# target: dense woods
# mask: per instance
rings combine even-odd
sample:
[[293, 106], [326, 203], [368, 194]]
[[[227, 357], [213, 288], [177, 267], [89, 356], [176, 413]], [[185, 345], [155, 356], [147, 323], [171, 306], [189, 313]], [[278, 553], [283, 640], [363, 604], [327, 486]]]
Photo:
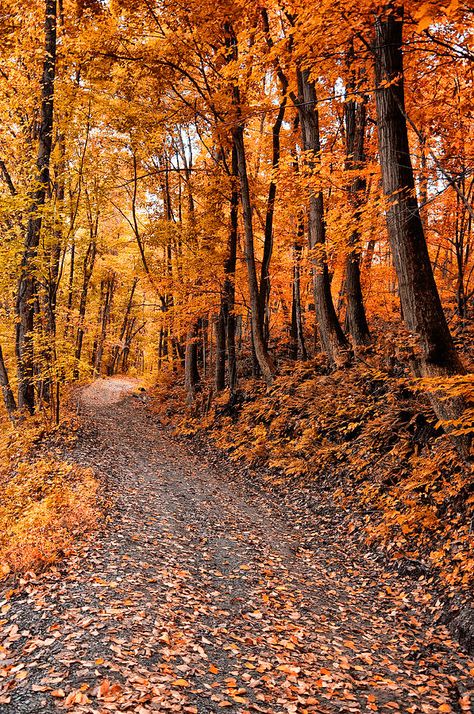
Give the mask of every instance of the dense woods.
[[[8, 582], [0, 608], [0, 705], [13, 713], [74, 708], [78, 711], [228, 711], [303, 714], [334, 711], [468, 712], [474, 704], [474, 669], [447, 638], [443, 623], [474, 652], [474, 483], [472, 475], [474, 420], [474, 199], [472, 4], [465, 0], [254, 0], [0, 0], [0, 388], [0, 579]], [[52, 661], [70, 651], [77, 655], [78, 675]], [[111, 647], [112, 655], [96, 648], [101, 636]]]
[[[2, 106], [1, 157], [2, 287], [1, 378], [6, 410], [12, 419], [44, 409], [59, 418], [62, 389], [73, 380], [126, 371], [147, 375], [184, 370], [189, 404], [201, 390], [237, 392], [241, 379], [260, 375], [269, 385], [288, 360], [323, 358], [329, 370], [357, 363], [360, 354], [376, 355], [382, 342], [394, 368], [420, 376], [450, 378], [467, 370], [473, 292], [471, 139], [472, 54], [467, 41], [470, 13], [466, 3], [396, 2], [307, 6], [303, 3], [202, 3], [50, 2], [21, 7], [5, 3], [2, 9]], [[462, 419], [467, 405], [462, 398], [431, 398], [441, 419]]]
[[[249, 397], [249, 378], [279, 391], [280, 377], [293, 369], [297, 384], [302, 362], [316, 379], [334, 374], [349, 386], [381, 378], [390, 392], [398, 378], [414, 396], [413, 414], [429, 403], [463, 463], [469, 458], [473, 422], [471, 365], [474, 285], [472, 130], [472, 52], [468, 40], [472, 15], [467, 2], [406, 2], [320, 3], [316, 9], [304, 3], [111, 2], [39, 0], [24, 6], [3, 2], [0, 15], [2, 40], [0, 162], [1, 279], [0, 379], [4, 398], [4, 421], [23, 429], [25, 417], [35, 414], [59, 425], [63, 400], [74, 384], [98, 376], [127, 374], [165, 385], [165, 392], [199, 424], [226, 409], [235, 410], [229, 429], [238, 436], [237, 413]], [[315, 430], [312, 460], [319, 464], [317, 415], [323, 404], [319, 400], [306, 422]], [[331, 382], [327, 411], [338, 413], [341, 395]]]

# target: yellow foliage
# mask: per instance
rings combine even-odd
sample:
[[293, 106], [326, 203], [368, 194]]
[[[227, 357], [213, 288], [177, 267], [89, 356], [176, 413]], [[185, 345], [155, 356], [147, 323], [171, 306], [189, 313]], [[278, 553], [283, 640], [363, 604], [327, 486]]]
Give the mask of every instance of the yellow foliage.
[[43, 434], [44, 426], [38, 422], [22, 428], [21, 432], [11, 434], [1, 446], [2, 464], [0, 490], [0, 576], [15, 572], [39, 569], [70, 553], [77, 536], [95, 527], [100, 513], [98, 506], [98, 494], [99, 484], [92, 471], [50, 456], [41, 457], [35, 441]]

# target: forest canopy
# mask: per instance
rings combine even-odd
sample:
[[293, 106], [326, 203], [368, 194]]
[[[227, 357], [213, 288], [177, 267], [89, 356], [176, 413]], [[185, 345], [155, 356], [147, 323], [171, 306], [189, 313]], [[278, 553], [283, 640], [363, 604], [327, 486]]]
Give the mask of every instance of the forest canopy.
[[[0, 147], [1, 302], [0, 377], [8, 416], [46, 409], [59, 418], [61, 392], [69, 383], [95, 375], [123, 372], [151, 375], [184, 369], [189, 404], [205, 384], [234, 395], [241, 379], [253, 374], [270, 383], [287, 362], [317, 357], [331, 371], [369, 360], [372, 365], [432, 380], [431, 402], [439, 419], [463, 429], [472, 423], [472, 410], [458, 383], [469, 368], [474, 289], [472, 127], [472, 47], [469, 42], [472, 11], [466, 1], [325, 2], [212, 2], [34, 0], [28, 4], [1, 2]], [[448, 385], [455, 395], [438, 395]]]

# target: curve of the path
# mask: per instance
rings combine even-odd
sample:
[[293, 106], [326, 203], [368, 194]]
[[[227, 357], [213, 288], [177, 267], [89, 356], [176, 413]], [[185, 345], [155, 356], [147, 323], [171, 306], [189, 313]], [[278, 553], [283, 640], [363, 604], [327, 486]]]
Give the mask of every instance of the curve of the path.
[[[451, 641], [444, 629], [427, 621], [429, 596], [419, 584], [394, 578], [352, 550], [344, 534], [325, 536], [328, 525], [301, 514], [286, 514], [271, 494], [249, 489], [232, 476], [232, 467], [222, 470], [201, 460], [155, 421], [131, 379], [101, 379], [84, 389], [80, 398], [87, 428], [69, 457], [105, 474], [112, 505], [106, 527], [89, 540], [83, 551], [55, 570], [25, 584], [0, 615], [0, 693], [4, 684], [1, 714], [35, 714], [68, 711], [92, 714], [174, 712], [196, 714], [216, 712], [284, 714], [391, 712], [471, 712], [472, 665]], [[302, 548], [306, 528], [322, 535], [316, 548]]]

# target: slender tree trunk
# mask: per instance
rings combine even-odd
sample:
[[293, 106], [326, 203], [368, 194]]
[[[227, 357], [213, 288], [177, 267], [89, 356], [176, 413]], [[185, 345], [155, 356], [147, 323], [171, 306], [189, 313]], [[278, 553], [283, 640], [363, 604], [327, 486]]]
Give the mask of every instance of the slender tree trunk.
[[[354, 346], [362, 346], [370, 343], [370, 334], [364, 306], [360, 275], [360, 235], [357, 227], [352, 231], [345, 269], [346, 326]], [[365, 153], [364, 149], [366, 120], [366, 98], [362, 96], [362, 101], [351, 100], [345, 102], [344, 108], [346, 136], [346, 169], [352, 171], [361, 171], [365, 164]], [[359, 175], [355, 175], [350, 183], [349, 192], [350, 201], [354, 210], [354, 220], [359, 221], [362, 198], [366, 188], [366, 181]], [[348, 86], [349, 93], [354, 90], [354, 80]]]
[[238, 217], [239, 193], [237, 185], [238, 167], [236, 154], [234, 148], [232, 151], [232, 173], [233, 179], [230, 210], [230, 227], [229, 232], [228, 255], [224, 268], [226, 277], [225, 286], [225, 309], [226, 331], [227, 354], [228, 360], [228, 384], [231, 395], [234, 394], [237, 384], [236, 327], [236, 317], [234, 312], [235, 306], [235, 279], [237, 256], [238, 230]]
[[216, 345], [215, 383], [216, 391], [221, 391], [225, 388], [226, 366], [226, 333], [225, 316], [221, 298], [221, 309], [215, 321]]
[[[259, 307], [259, 288], [255, 261], [254, 238], [252, 215], [252, 207], [248, 177], [244, 137], [244, 126], [241, 114], [240, 88], [236, 82], [232, 87], [232, 100], [235, 110], [235, 124], [232, 131], [232, 141], [240, 183], [240, 197], [242, 208], [242, 215], [244, 230], [244, 253], [247, 272], [251, 313], [251, 323], [252, 341], [257, 361], [262, 374], [267, 383], [271, 383], [276, 373], [276, 366], [267, 349], [265, 341]], [[225, 26], [227, 51], [229, 61], [234, 61], [238, 59], [237, 39], [231, 25], [227, 22]]]
[[99, 322], [100, 327], [98, 337], [96, 342], [95, 357], [93, 360], [94, 373], [100, 376], [103, 358], [105, 342], [107, 334], [107, 330], [110, 320], [110, 315], [116, 282], [114, 272], [103, 282], [103, 300], [101, 303]]
[[65, 174], [66, 168], [64, 136], [60, 135], [58, 139], [59, 155], [60, 155], [56, 171], [58, 173], [55, 184], [56, 213], [53, 231], [53, 244], [51, 249], [49, 271], [47, 286], [47, 328], [51, 335], [56, 336], [56, 317], [57, 295], [59, 287], [61, 267], [61, 261], [63, 238], [63, 213], [65, 194]]
[[197, 361], [198, 359], [198, 342], [199, 322], [196, 320], [187, 335], [185, 355], [185, 385], [187, 396], [187, 401], [190, 405], [194, 400], [197, 387], [200, 381]]
[[124, 349], [123, 347], [121, 358], [121, 370], [123, 374], [127, 373], [129, 366], [128, 362], [131, 346], [133, 339], [145, 326], [146, 322], [141, 324], [136, 330], [135, 328], [136, 318], [134, 317], [129, 321], [125, 338]]
[[95, 236], [90, 242], [84, 259], [83, 274], [83, 280], [79, 306], [79, 313], [78, 318], [79, 322], [76, 336], [75, 355], [75, 362], [73, 372], [73, 379], [77, 380], [79, 377], [79, 368], [82, 352], [83, 341], [86, 309], [89, 285], [93, 270], [96, 254]]
[[259, 297], [259, 319], [264, 331], [265, 342], [267, 345], [269, 336], [266, 327], [266, 316], [270, 295], [270, 266], [273, 249], [273, 230], [275, 203], [277, 187], [276, 178], [276, 172], [278, 168], [280, 160], [280, 137], [281, 127], [283, 122], [287, 100], [285, 95], [281, 103], [279, 111], [275, 122], [272, 129], [272, 177], [270, 181], [267, 203], [264, 234], [264, 245], [260, 276]]
[[57, 356], [56, 341], [56, 318], [57, 298], [61, 276], [63, 233], [62, 211], [64, 206], [65, 190], [65, 153], [64, 138], [61, 134], [58, 138], [59, 158], [55, 171], [56, 177], [54, 190], [55, 196], [55, 214], [52, 229], [53, 242], [50, 250], [46, 253], [45, 258], [48, 262], [48, 274], [45, 289], [40, 292], [43, 318], [42, 322], [43, 334], [42, 359], [44, 363], [43, 374], [40, 387], [41, 397], [46, 403], [50, 404], [52, 413], [57, 413], [59, 407], [54, 403], [60, 391], [54, 386], [59, 384], [59, 377], [56, 367]]
[[17, 196], [17, 191], [14, 184], [10, 174], [8, 170], [4, 160], [0, 158], [0, 172], [7, 186], [9, 191], [12, 196]]
[[129, 298], [125, 312], [119, 336], [119, 344], [114, 346], [112, 353], [111, 375], [115, 373], [118, 367], [121, 351], [123, 354], [124, 344], [124, 339], [127, 333], [127, 330], [129, 326], [129, 319], [133, 304], [134, 295], [138, 281], [137, 276], [133, 280]]
[[73, 291], [74, 283], [75, 259], [75, 254], [76, 248], [74, 235], [72, 239], [70, 258], [69, 274], [68, 278], [67, 299], [67, 306], [65, 324], [64, 333], [64, 337], [68, 337], [70, 326], [70, 320], [73, 301], [74, 289]]
[[252, 215], [252, 211], [246, 161], [243, 126], [239, 125], [234, 129], [233, 134], [234, 147], [236, 152], [240, 183], [240, 194], [242, 207], [245, 242], [245, 260], [247, 268], [247, 272], [251, 313], [251, 327], [253, 344], [259, 367], [265, 380], [271, 383], [276, 372], [275, 364], [267, 349], [264, 338], [263, 327], [260, 317], [259, 304], [259, 292], [255, 260]]
[[[324, 207], [322, 190], [317, 192], [311, 191], [309, 199], [308, 221], [309, 243], [312, 254], [313, 266], [315, 307], [321, 342], [330, 364], [343, 364], [347, 362], [349, 346], [341, 327], [335, 310], [331, 292], [331, 287], [325, 248], [326, 238], [326, 228], [324, 216]], [[317, 97], [314, 82], [309, 79], [309, 70], [298, 70], [299, 101], [298, 107], [302, 136], [303, 149], [312, 153], [313, 158], [309, 160], [309, 169], [315, 168], [319, 160], [320, 152], [319, 117], [317, 107]]]
[[41, 118], [39, 128], [39, 138], [37, 158], [37, 174], [35, 180], [37, 187], [32, 193], [21, 268], [21, 274], [18, 287], [16, 305], [17, 320], [16, 337], [16, 350], [18, 374], [18, 405], [21, 410], [25, 409], [32, 413], [35, 407], [33, 338], [34, 326], [34, 306], [36, 291], [36, 282], [34, 268], [40, 237], [42, 222], [42, 210], [44, 206], [50, 179], [50, 162], [52, 146], [54, 87], [56, 63], [56, 15], [57, 9], [56, 0], [45, 0], [45, 38], [43, 72], [41, 83]]
[[235, 391], [237, 378], [235, 335], [236, 330], [234, 310], [235, 302], [235, 275], [237, 255], [238, 225], [238, 206], [239, 202], [238, 179], [238, 167], [235, 146], [232, 150], [232, 165], [231, 178], [232, 184], [230, 206], [229, 229], [227, 251], [224, 266], [224, 280], [221, 293], [221, 307], [216, 328], [216, 390], [219, 391], [225, 387], [225, 361], [227, 348], [227, 376], [229, 389], [231, 394]]
[[304, 223], [299, 220], [298, 229], [298, 233], [300, 240], [295, 242], [293, 249], [294, 258], [293, 269], [292, 296], [292, 308], [290, 338], [291, 336], [291, 352], [294, 359], [307, 360], [307, 353], [304, 335], [301, 300], [300, 280], [301, 270], [301, 257], [302, 247], [300, 241], [304, 234]]
[[10, 385], [8, 374], [5, 363], [1, 346], [0, 347], [0, 387], [1, 385], [6, 410], [11, 421], [14, 421], [16, 416], [17, 408], [14, 395]]
[[363, 265], [365, 272], [369, 271], [372, 265], [372, 262], [375, 250], [376, 240], [371, 238], [367, 243], [367, 244], [363, 260]]

